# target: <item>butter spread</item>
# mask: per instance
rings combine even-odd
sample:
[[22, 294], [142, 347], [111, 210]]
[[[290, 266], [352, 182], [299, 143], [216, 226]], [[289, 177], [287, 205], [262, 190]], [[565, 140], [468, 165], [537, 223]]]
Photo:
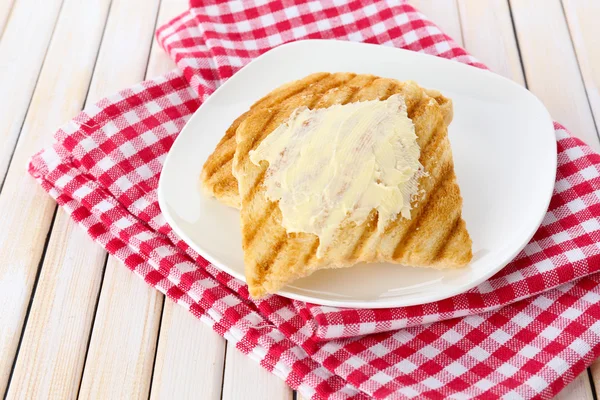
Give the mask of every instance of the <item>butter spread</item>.
[[411, 198], [417, 194], [419, 171], [423, 170], [419, 161], [420, 153], [414, 126], [408, 115], [404, 99], [399, 95], [393, 95], [384, 101], [374, 100], [334, 106], [324, 109], [309, 110], [306, 106], [296, 109], [287, 120], [263, 140], [256, 150], [250, 152], [250, 161], [256, 165], [265, 159], [269, 164], [264, 182], [267, 198], [274, 202], [278, 201], [282, 216], [282, 225], [288, 233], [295, 232], [313, 233], [320, 238], [316, 257], [321, 257], [331, 244], [340, 225], [347, 218], [358, 225], [362, 224], [374, 208], [378, 211], [377, 229], [380, 233], [389, 222], [400, 215], [410, 220]]

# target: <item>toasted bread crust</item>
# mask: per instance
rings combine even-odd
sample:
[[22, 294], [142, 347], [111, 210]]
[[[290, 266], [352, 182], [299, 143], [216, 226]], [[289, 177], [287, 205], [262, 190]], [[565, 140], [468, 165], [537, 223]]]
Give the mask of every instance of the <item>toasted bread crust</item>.
[[[338, 73], [334, 74], [316, 74], [290, 84], [267, 95], [234, 123], [221, 142], [223, 149], [217, 149], [203, 171], [203, 181], [218, 185], [221, 181], [211, 179], [221, 171], [231, 167], [237, 183], [239, 195], [230, 191], [227, 196], [233, 206], [233, 197], [241, 198], [241, 222], [246, 276], [251, 296], [256, 297], [275, 292], [294, 279], [308, 275], [319, 269], [347, 267], [360, 262], [390, 262], [413, 266], [441, 268], [454, 268], [466, 265], [472, 258], [470, 238], [461, 215], [462, 200], [454, 171], [451, 148], [447, 135], [447, 127], [452, 118], [452, 103], [438, 92], [423, 89], [413, 82], [404, 82], [367, 75]], [[315, 257], [319, 239], [314, 235], [303, 233], [288, 234], [281, 224], [281, 212], [277, 204], [266, 199], [263, 182], [268, 165], [265, 161], [256, 167], [248, 158], [249, 151], [255, 148], [298, 107], [323, 108], [331, 105], [386, 98], [398, 93], [403, 96], [407, 105], [409, 117], [413, 120], [421, 153], [420, 161], [427, 173], [419, 182], [420, 196], [413, 201], [410, 221], [401, 217], [390, 222], [382, 233], [376, 229], [378, 214], [374, 209], [361, 226], [345, 220], [338, 230], [333, 244], [321, 258]], [[213, 193], [223, 201], [223, 191], [218, 194], [213, 188]], [[232, 155], [233, 160], [228, 168], [229, 160], [223, 161]], [[220, 188], [232, 188], [221, 183]], [[218, 178], [228, 175], [224, 172]], [[235, 149], [231, 150], [234, 141]]]

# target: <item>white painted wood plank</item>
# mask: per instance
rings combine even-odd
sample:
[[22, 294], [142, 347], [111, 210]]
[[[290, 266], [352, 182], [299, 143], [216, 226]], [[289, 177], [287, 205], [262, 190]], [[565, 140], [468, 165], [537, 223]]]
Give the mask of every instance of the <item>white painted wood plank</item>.
[[600, 19], [600, 1], [596, 0], [564, 0], [563, 4], [572, 38], [575, 48], [587, 93], [592, 109], [594, 115], [597, 128], [600, 124], [600, 25], [598, 22]]
[[559, 0], [511, 0], [512, 10], [529, 89], [543, 101], [553, 117], [568, 128], [573, 135], [580, 137], [596, 150], [600, 152], [600, 141], [598, 137], [587, 98], [563, 11]]
[[222, 398], [224, 400], [236, 400], [240, 399], [253, 400], [273, 399], [284, 400], [291, 400], [293, 397], [293, 393], [283, 380], [261, 367], [255, 362], [231, 345], [228, 345], [226, 356]]
[[156, 347], [157, 335], [164, 296], [149, 286], [141, 279], [111, 256], [107, 265], [87, 357], [79, 397], [86, 399], [90, 398], [111, 399], [148, 399], [149, 390]]
[[11, 14], [12, 9], [15, 0], [0, 0], [0, 39], [2, 35], [7, 22]]
[[[183, 307], [167, 299], [164, 308], [151, 392], [151, 400], [168, 399], [185, 399], [200, 398], [208, 400], [220, 398], [222, 384], [225, 349], [225, 340], [210, 328], [195, 317]], [[252, 365], [254, 369], [259, 369], [259, 365]]]
[[[171, 59], [158, 44], [158, 42], [154, 39], [151, 51], [150, 60], [147, 72], [147, 77], [150, 78], [169, 71], [176, 67], [175, 63]], [[157, 21], [157, 27], [161, 26], [182, 13], [188, 8], [189, 2], [188, 0], [162, 0], [160, 6]]]
[[52, 33], [63, 0], [46, 0], [41, 2], [37, 0], [19, 0], [14, 6], [0, 43], [0, 100], [0, 120], [2, 124], [0, 132], [0, 183], [4, 178], [12, 152], [28, 108]]
[[588, 376], [587, 371], [584, 371], [580, 376], [568, 385], [556, 396], [555, 396], [554, 400], [594, 400], [590, 383]]
[[524, 86], [524, 79], [519, 56], [516, 39], [514, 33], [509, 7], [507, 0], [491, 0], [484, 2], [473, 0], [458, 0], [465, 46], [468, 51], [489, 67], [493, 71]]
[[24, 336], [7, 396], [8, 399], [59, 398], [74, 398], [77, 393], [86, 350], [90, 326], [92, 322], [97, 295], [102, 277], [102, 266], [106, 257], [101, 248], [95, 245], [85, 232], [70, 221], [69, 217], [63, 210], [59, 210], [43, 265]]
[[458, 44], [462, 45], [463, 41], [460, 22], [459, 13], [456, 0], [409, 0], [409, 3], [415, 7], [441, 28], [444, 32], [455, 40]]
[[[64, 6], [38, 83], [0, 197], [0, 307], [0, 390], [0, 394], [5, 392], [15, 355], [38, 266], [55, 208], [55, 203], [32, 178], [25, 175], [25, 167], [28, 158], [43, 147], [50, 144], [54, 130], [77, 112], [82, 107], [90, 80], [108, 9], [109, 0], [91, 1], [68, 0]], [[73, 30], [79, 31], [79, 35], [72, 35]]]
[[[98, 63], [104, 67], [95, 71], [92, 81], [88, 102], [95, 102], [102, 97], [144, 80], [150, 50], [153, 39], [159, 0], [113, 0], [107, 23], [106, 30], [98, 58]], [[123, 73], [125, 69], [129, 73]]]

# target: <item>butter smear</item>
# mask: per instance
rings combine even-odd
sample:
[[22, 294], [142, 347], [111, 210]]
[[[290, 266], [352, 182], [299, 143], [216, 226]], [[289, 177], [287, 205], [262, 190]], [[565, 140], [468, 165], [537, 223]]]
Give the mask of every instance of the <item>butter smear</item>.
[[264, 139], [256, 150], [250, 152], [250, 159], [256, 166], [265, 159], [269, 164], [264, 183], [268, 200], [278, 203], [282, 214], [282, 225], [288, 233], [295, 232], [313, 233], [320, 238], [316, 257], [321, 257], [334, 240], [337, 230], [346, 219], [359, 225], [363, 223], [374, 208], [378, 213], [377, 231], [382, 232], [389, 222], [400, 217], [410, 219], [411, 198], [417, 194], [419, 177], [423, 167], [419, 162], [420, 150], [412, 121], [408, 118], [406, 105], [401, 95], [394, 95], [383, 101], [375, 100], [354, 103], [313, 110], [303, 107], [296, 109], [287, 120]]

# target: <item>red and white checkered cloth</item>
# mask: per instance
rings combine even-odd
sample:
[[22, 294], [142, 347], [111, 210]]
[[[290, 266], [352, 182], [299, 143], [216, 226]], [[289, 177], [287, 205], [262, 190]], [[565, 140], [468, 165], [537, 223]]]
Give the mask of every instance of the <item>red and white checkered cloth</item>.
[[352, 310], [312, 305], [276, 296], [257, 302], [249, 300], [247, 286], [211, 265], [174, 234], [159, 210], [156, 192], [160, 171], [168, 150], [188, 118], [215, 88], [251, 59], [282, 42], [304, 38], [332, 38], [377, 43], [429, 53], [484, 68], [426, 18], [403, 2], [329, 1], [302, 3], [275, 0], [251, 2], [192, 1], [192, 8], [158, 30], [157, 39], [178, 64], [179, 70], [134, 86], [87, 108], [57, 132], [55, 145], [33, 156], [28, 170], [44, 188], [100, 244], [149, 283], [185, 307], [253, 359], [310, 398], [498, 398], [550, 398], [586, 368], [600, 353], [600, 156], [557, 124], [558, 168], [554, 194], [547, 215], [531, 243], [500, 273], [472, 290], [449, 299], [421, 306], [376, 310]]

